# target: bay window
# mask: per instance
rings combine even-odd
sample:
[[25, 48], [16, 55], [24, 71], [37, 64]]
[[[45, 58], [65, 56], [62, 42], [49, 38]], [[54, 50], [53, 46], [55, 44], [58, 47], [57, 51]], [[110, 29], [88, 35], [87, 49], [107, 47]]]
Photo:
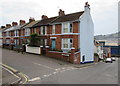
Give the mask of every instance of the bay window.
[[62, 33], [72, 33], [73, 26], [72, 23], [68, 22], [64, 22], [62, 25]]
[[62, 41], [62, 48], [65, 49], [71, 49], [72, 48], [73, 40], [72, 38], [63, 38]]

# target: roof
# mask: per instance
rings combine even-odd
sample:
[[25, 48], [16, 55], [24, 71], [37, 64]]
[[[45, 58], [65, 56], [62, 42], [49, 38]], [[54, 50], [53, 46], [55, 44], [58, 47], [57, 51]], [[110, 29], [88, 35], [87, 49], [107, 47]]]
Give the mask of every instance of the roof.
[[84, 12], [85, 11], [80, 11], [82, 12], [78, 12], [69, 14], [63, 16], [59, 16], [53, 17], [46, 19], [44, 19], [38, 22], [37, 24], [33, 25], [33, 27], [35, 27], [43, 25], [47, 25], [51, 23], [56, 23], [69, 21], [73, 21], [79, 19], [79, 18]]
[[9, 31], [21, 29], [23, 27], [29, 23], [26, 23], [22, 25], [13, 26], [9, 28], [8, 27], [5, 31], [4, 29], [4, 32]]
[[27, 28], [31, 27], [40, 21], [40, 20], [36, 21], [33, 21], [22, 28]]
[[69, 14], [62, 16], [59, 17], [54, 21], [51, 23], [63, 22], [67, 21], [71, 21], [79, 19], [79, 17], [85, 12], [83, 11], [79, 12], [77, 12], [75, 13]]
[[36, 24], [32, 26], [35, 27], [43, 25], [47, 25], [50, 24], [53, 20], [57, 18], [58, 17], [52, 17], [50, 18], [41, 20]]

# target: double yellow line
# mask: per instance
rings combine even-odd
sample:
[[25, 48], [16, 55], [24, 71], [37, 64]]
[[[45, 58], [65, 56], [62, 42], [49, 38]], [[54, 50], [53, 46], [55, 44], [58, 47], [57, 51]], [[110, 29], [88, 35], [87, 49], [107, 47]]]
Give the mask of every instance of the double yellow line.
[[[14, 73], [17, 73], [19, 71], [5, 64], [0, 64], [10, 70]], [[17, 74], [21, 75], [25, 80], [25, 81], [20, 84], [24, 84], [28, 82], [28, 78], [27, 75], [26, 75], [21, 72]]]

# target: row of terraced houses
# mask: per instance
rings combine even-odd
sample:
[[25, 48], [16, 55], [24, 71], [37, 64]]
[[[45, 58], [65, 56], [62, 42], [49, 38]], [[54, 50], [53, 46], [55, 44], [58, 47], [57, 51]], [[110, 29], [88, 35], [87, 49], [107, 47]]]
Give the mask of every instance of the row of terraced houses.
[[[58, 13], [58, 16], [49, 18], [45, 15], [42, 15], [41, 20], [37, 20], [37, 22], [34, 18], [30, 18], [29, 20], [30, 21], [26, 23], [24, 20], [20, 20], [19, 23], [19, 24], [16, 22], [12, 22], [12, 26], [11, 24], [6, 24], [5, 28], [3, 25], [1, 28], [2, 33], [2, 37], [0, 39], [1, 40], [4, 47], [12, 45], [18, 45], [27, 44], [29, 41], [30, 35], [34, 33], [36, 33], [39, 35], [40, 43], [37, 45], [39, 46], [41, 51], [38, 52], [42, 52], [39, 54], [45, 54], [46, 56], [53, 57], [66, 60], [66, 61], [70, 61], [70, 62], [79, 64], [80, 63], [94, 62], [94, 27], [90, 12], [90, 5], [86, 2], [84, 7], [84, 11], [77, 12], [75, 13], [67, 14], [66, 15], [64, 11], [60, 9]], [[61, 51], [63, 52], [58, 52]]]

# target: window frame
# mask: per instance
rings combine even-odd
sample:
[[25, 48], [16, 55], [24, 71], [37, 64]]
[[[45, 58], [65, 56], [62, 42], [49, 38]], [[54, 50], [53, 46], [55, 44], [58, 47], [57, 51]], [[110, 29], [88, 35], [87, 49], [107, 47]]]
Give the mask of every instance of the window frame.
[[52, 25], [52, 34], [55, 34], [56, 29], [55, 25]]
[[[71, 33], [73, 33], [73, 22], [63, 22], [62, 25], [62, 34]], [[65, 24], [67, 24], [67, 26], [68, 32], [64, 32], [65, 27], [66, 29]], [[69, 26], [72, 24], [72, 27]], [[70, 31], [70, 29], [71, 29], [71, 30]]]
[[[73, 47], [73, 38], [62, 38], [62, 49], [67, 49], [68, 51], [70, 49]], [[64, 47], [64, 43], [63, 43], [64, 42], [64, 39], [67, 39], [68, 48], [66, 48]], [[72, 43], [70, 43], [70, 40], [72, 40]], [[72, 45], [72, 46], [71, 45]], [[71, 47], [70, 46], [71, 46]]]

